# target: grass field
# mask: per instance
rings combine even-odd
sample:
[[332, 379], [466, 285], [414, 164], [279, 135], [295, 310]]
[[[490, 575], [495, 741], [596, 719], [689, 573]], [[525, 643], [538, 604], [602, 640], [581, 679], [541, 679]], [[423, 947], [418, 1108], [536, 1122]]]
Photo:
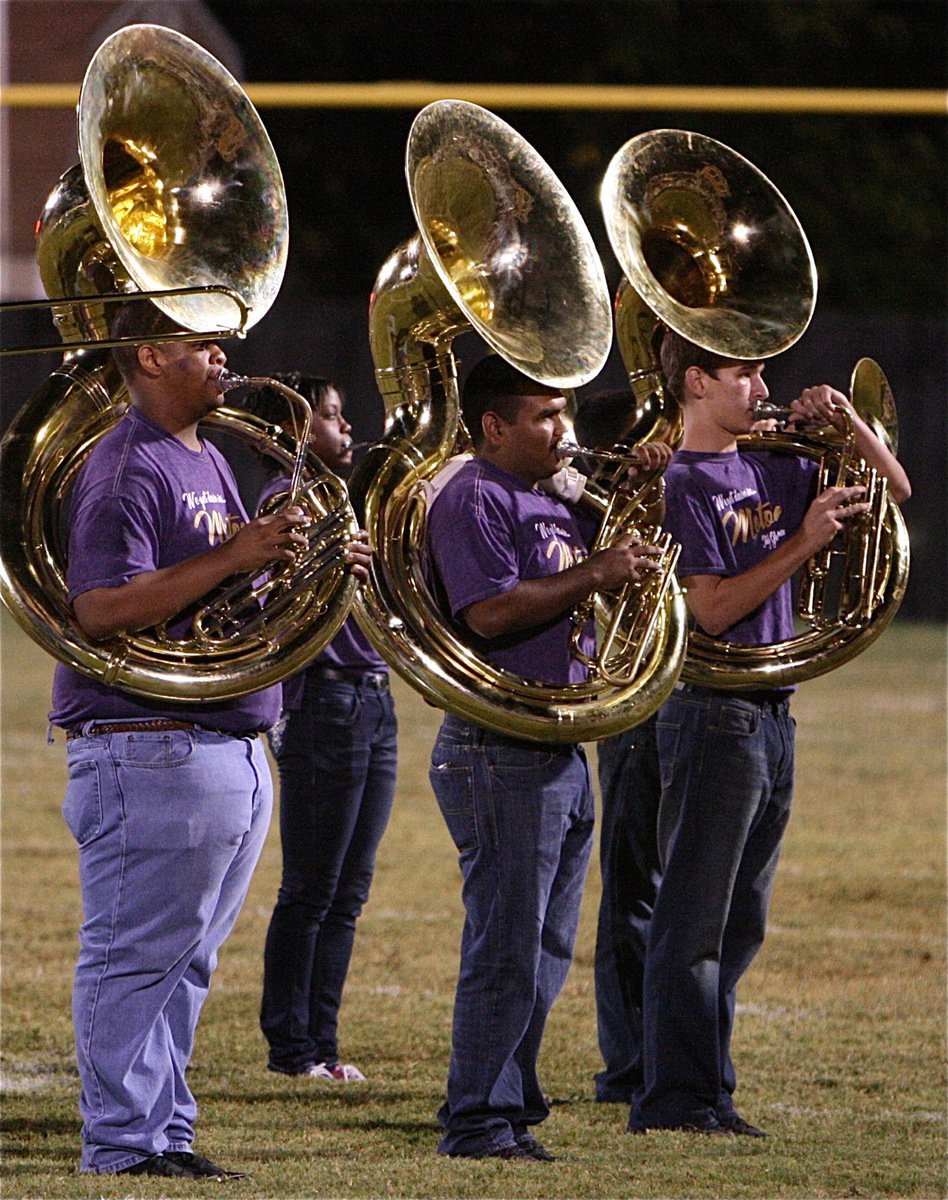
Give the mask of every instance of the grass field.
[[548, 1028], [540, 1067], [554, 1108], [542, 1138], [560, 1158], [555, 1164], [437, 1159], [435, 1111], [442, 1097], [461, 916], [455, 855], [427, 785], [427, 759], [439, 715], [399, 684], [400, 772], [395, 814], [380, 853], [374, 892], [363, 917], [342, 1016], [342, 1053], [372, 1076], [369, 1085], [323, 1085], [269, 1074], [257, 1022], [263, 941], [280, 869], [275, 824], [244, 911], [224, 951], [198, 1033], [191, 1080], [200, 1105], [197, 1148], [224, 1163], [252, 1171], [251, 1179], [226, 1185], [78, 1176], [78, 1093], [68, 1006], [79, 916], [74, 847], [59, 814], [64, 774], [64, 745], [44, 742], [51, 663], [4, 615], [2, 627], [2, 1020], [2, 1194], [6, 1197], [187, 1196], [222, 1187], [230, 1197], [942, 1197], [946, 1195], [945, 948], [945, 632], [939, 628], [896, 624], [872, 649], [842, 669], [802, 687], [794, 705], [798, 726], [798, 793], [776, 889], [767, 944], [742, 984], [734, 1046], [741, 1112], [770, 1131], [769, 1139], [720, 1141], [678, 1134], [625, 1137], [625, 1109], [593, 1102], [592, 1076], [598, 1068], [591, 962], [600, 882], [595, 865], [589, 875], [575, 964]]

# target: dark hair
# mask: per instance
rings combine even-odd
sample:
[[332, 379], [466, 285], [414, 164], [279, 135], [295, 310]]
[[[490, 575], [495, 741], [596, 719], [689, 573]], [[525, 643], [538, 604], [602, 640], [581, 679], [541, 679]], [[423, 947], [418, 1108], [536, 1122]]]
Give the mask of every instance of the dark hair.
[[665, 334], [661, 344], [660, 353], [662, 371], [665, 378], [665, 385], [672, 398], [680, 405], [684, 403], [684, 377], [689, 367], [695, 366], [716, 378], [718, 369], [724, 366], [735, 363], [737, 360], [711, 352], [689, 341], [674, 331], [669, 329]]
[[[152, 303], [143, 299], [133, 300], [129, 303], [118, 306], [110, 326], [110, 337], [117, 338], [149, 339], [157, 344], [167, 340], [167, 335], [180, 333], [184, 328]], [[138, 368], [138, 348], [143, 342], [112, 347], [113, 358], [126, 384], [130, 383]]]
[[576, 441], [592, 448], [610, 447], [621, 441], [629, 432], [635, 412], [635, 398], [629, 388], [592, 393], [579, 400], [574, 422]]
[[[278, 390], [264, 385], [250, 392], [243, 406], [250, 412], [259, 417], [274, 424], [280, 424], [290, 417], [290, 402]], [[330, 390], [336, 390], [342, 400], [342, 394], [336, 384], [326, 377], [305, 374], [297, 371], [271, 374], [271, 378], [300, 393], [317, 410]]]
[[494, 412], [507, 422], [515, 422], [523, 397], [530, 395], [556, 394], [556, 389], [530, 378], [498, 355], [488, 355], [473, 367], [464, 384], [462, 402], [462, 415], [475, 447], [479, 447], [483, 440], [482, 417], [488, 412]]

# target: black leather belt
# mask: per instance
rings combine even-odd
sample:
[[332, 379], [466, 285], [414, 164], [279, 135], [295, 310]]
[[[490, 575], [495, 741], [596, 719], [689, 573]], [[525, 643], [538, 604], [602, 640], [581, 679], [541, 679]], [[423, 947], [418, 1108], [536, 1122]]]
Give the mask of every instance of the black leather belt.
[[212, 729], [194, 723], [171, 719], [156, 718], [148, 719], [106, 722], [95, 722], [87, 734], [81, 727], [66, 729], [66, 741], [72, 740], [80, 737], [139, 732], [156, 732], [177, 730], [210, 732], [230, 737], [256, 737], [256, 731], [249, 731], [245, 733]]
[[364, 671], [356, 668], [335, 668], [319, 664], [314, 666], [313, 670], [317, 678], [332, 682], [344, 682], [359, 686], [365, 686], [380, 691], [389, 690], [389, 675], [385, 672]]
[[155, 718], [157, 719], [147, 719], [96, 723], [93, 728], [88, 734], [84, 734], [82, 728], [66, 729], [66, 739], [71, 740], [84, 736], [92, 736], [132, 732], [146, 732], [176, 730], [194, 730], [198, 727], [192, 722]]

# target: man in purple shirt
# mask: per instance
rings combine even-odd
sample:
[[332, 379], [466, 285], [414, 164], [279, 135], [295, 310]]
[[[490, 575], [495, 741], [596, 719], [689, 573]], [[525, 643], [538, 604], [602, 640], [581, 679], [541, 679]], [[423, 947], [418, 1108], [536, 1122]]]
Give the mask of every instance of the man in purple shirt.
[[[794, 725], [789, 713], [790, 687], [737, 693], [681, 683], [659, 711], [656, 728], [661, 787], [657, 834], [661, 881], [649, 923], [644, 972], [642, 1049], [645, 1081], [634, 1096], [628, 1130], [686, 1129], [705, 1134], [765, 1136], [737, 1113], [733, 1101], [736, 1080], [730, 1050], [737, 984], [762, 944], [781, 841], [790, 815], [794, 759]], [[830, 486], [813, 498], [816, 465], [799, 457], [739, 450], [736, 438], [752, 429], [755, 404], [767, 398], [763, 363], [727, 360], [668, 332], [662, 344], [662, 366], [670, 394], [682, 405], [684, 440], [666, 472], [666, 526], [682, 547], [678, 571], [695, 624], [709, 635], [747, 644], [772, 644], [794, 636], [790, 577], [866, 507], [861, 487]], [[912, 491], [904, 470], [841, 393], [825, 385], [805, 390], [790, 406], [802, 421], [843, 426], [845, 408], [854, 422], [856, 453], [886, 477], [893, 498], [901, 503]]]
[[[438, 1114], [443, 1130], [438, 1152], [450, 1156], [553, 1159], [531, 1132], [550, 1112], [536, 1073], [544, 1024], [569, 968], [593, 830], [593, 798], [583, 748], [572, 743], [540, 744], [497, 733], [447, 713], [433, 749], [429, 779], [459, 856], [465, 913], [446, 1099]], [[591, 556], [573, 508], [537, 487], [561, 468], [557, 446], [564, 433], [565, 399], [559, 391], [529, 379], [496, 355], [475, 365], [464, 387], [463, 412], [476, 452], [437, 493], [428, 514], [428, 545], [434, 587], [461, 636], [495, 665], [531, 681], [559, 685], [584, 680], [586, 668], [569, 653], [570, 611], [593, 591], [614, 589], [653, 566], [653, 550], [625, 537]]]
[[[50, 721], [66, 729], [68, 774], [63, 814], [77, 842], [84, 916], [73, 993], [73, 1016], [81, 1084], [82, 1172], [218, 1179], [236, 1176], [192, 1151], [196, 1105], [186, 1078], [195, 1030], [221, 945], [238, 915], [266, 834], [272, 803], [271, 777], [258, 733], [273, 724], [280, 711], [281, 685], [236, 700], [187, 709], [132, 695], [57, 665]], [[74, 489], [68, 561], [69, 599], [86, 635], [98, 640], [167, 622], [172, 634], [206, 592], [236, 573], [257, 572], [281, 557], [292, 562], [306, 538], [296, 530], [304, 515], [294, 509], [249, 522], [226, 460], [198, 434], [198, 422], [222, 403], [218, 378], [226, 357], [214, 341], [160, 341], [174, 327], [160, 314], [143, 329], [132, 304], [116, 319], [115, 335], [154, 336], [152, 343], [117, 348], [115, 358], [132, 398], [128, 412], [93, 450]]]

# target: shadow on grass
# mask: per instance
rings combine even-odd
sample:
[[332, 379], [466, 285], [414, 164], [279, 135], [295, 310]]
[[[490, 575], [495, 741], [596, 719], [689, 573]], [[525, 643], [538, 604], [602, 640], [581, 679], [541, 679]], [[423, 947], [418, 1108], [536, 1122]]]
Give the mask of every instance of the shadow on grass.
[[396, 1092], [386, 1089], [383, 1094], [373, 1090], [365, 1090], [358, 1092], [344, 1091], [334, 1085], [328, 1085], [319, 1089], [307, 1090], [303, 1088], [299, 1090], [284, 1089], [268, 1092], [250, 1092], [215, 1089], [201, 1089], [197, 1094], [198, 1104], [212, 1102], [230, 1102], [239, 1101], [241, 1105], [266, 1104], [307, 1101], [355, 1108], [373, 1106], [381, 1102], [390, 1103], [418, 1103], [419, 1093], [403, 1091]]
[[586, 1106], [595, 1105], [606, 1111], [630, 1107], [628, 1103], [623, 1101], [606, 1103], [596, 1100], [595, 1096], [591, 1093], [576, 1093], [561, 1097], [546, 1097], [551, 1109], [575, 1106]]
[[369, 1120], [361, 1121], [334, 1121], [333, 1128], [341, 1130], [351, 1130], [361, 1132], [399, 1132], [405, 1134], [439, 1134], [439, 1128], [435, 1120], [392, 1120], [376, 1117]]
[[[56, 1117], [33, 1116], [5, 1117], [0, 1123], [0, 1134], [5, 1138], [16, 1135], [28, 1135], [44, 1137], [60, 1135], [75, 1135], [79, 1129], [79, 1121], [75, 1118], [71, 1119]], [[14, 1152], [6, 1141], [4, 1147], [5, 1155]]]
[[10, 1152], [6, 1150], [2, 1174], [3, 1178], [8, 1181], [5, 1192], [8, 1196], [12, 1194], [9, 1183], [13, 1178], [36, 1176], [37, 1172], [47, 1172], [51, 1175], [80, 1176], [78, 1169], [78, 1154], [39, 1154], [21, 1155], [21, 1162], [9, 1162]]

